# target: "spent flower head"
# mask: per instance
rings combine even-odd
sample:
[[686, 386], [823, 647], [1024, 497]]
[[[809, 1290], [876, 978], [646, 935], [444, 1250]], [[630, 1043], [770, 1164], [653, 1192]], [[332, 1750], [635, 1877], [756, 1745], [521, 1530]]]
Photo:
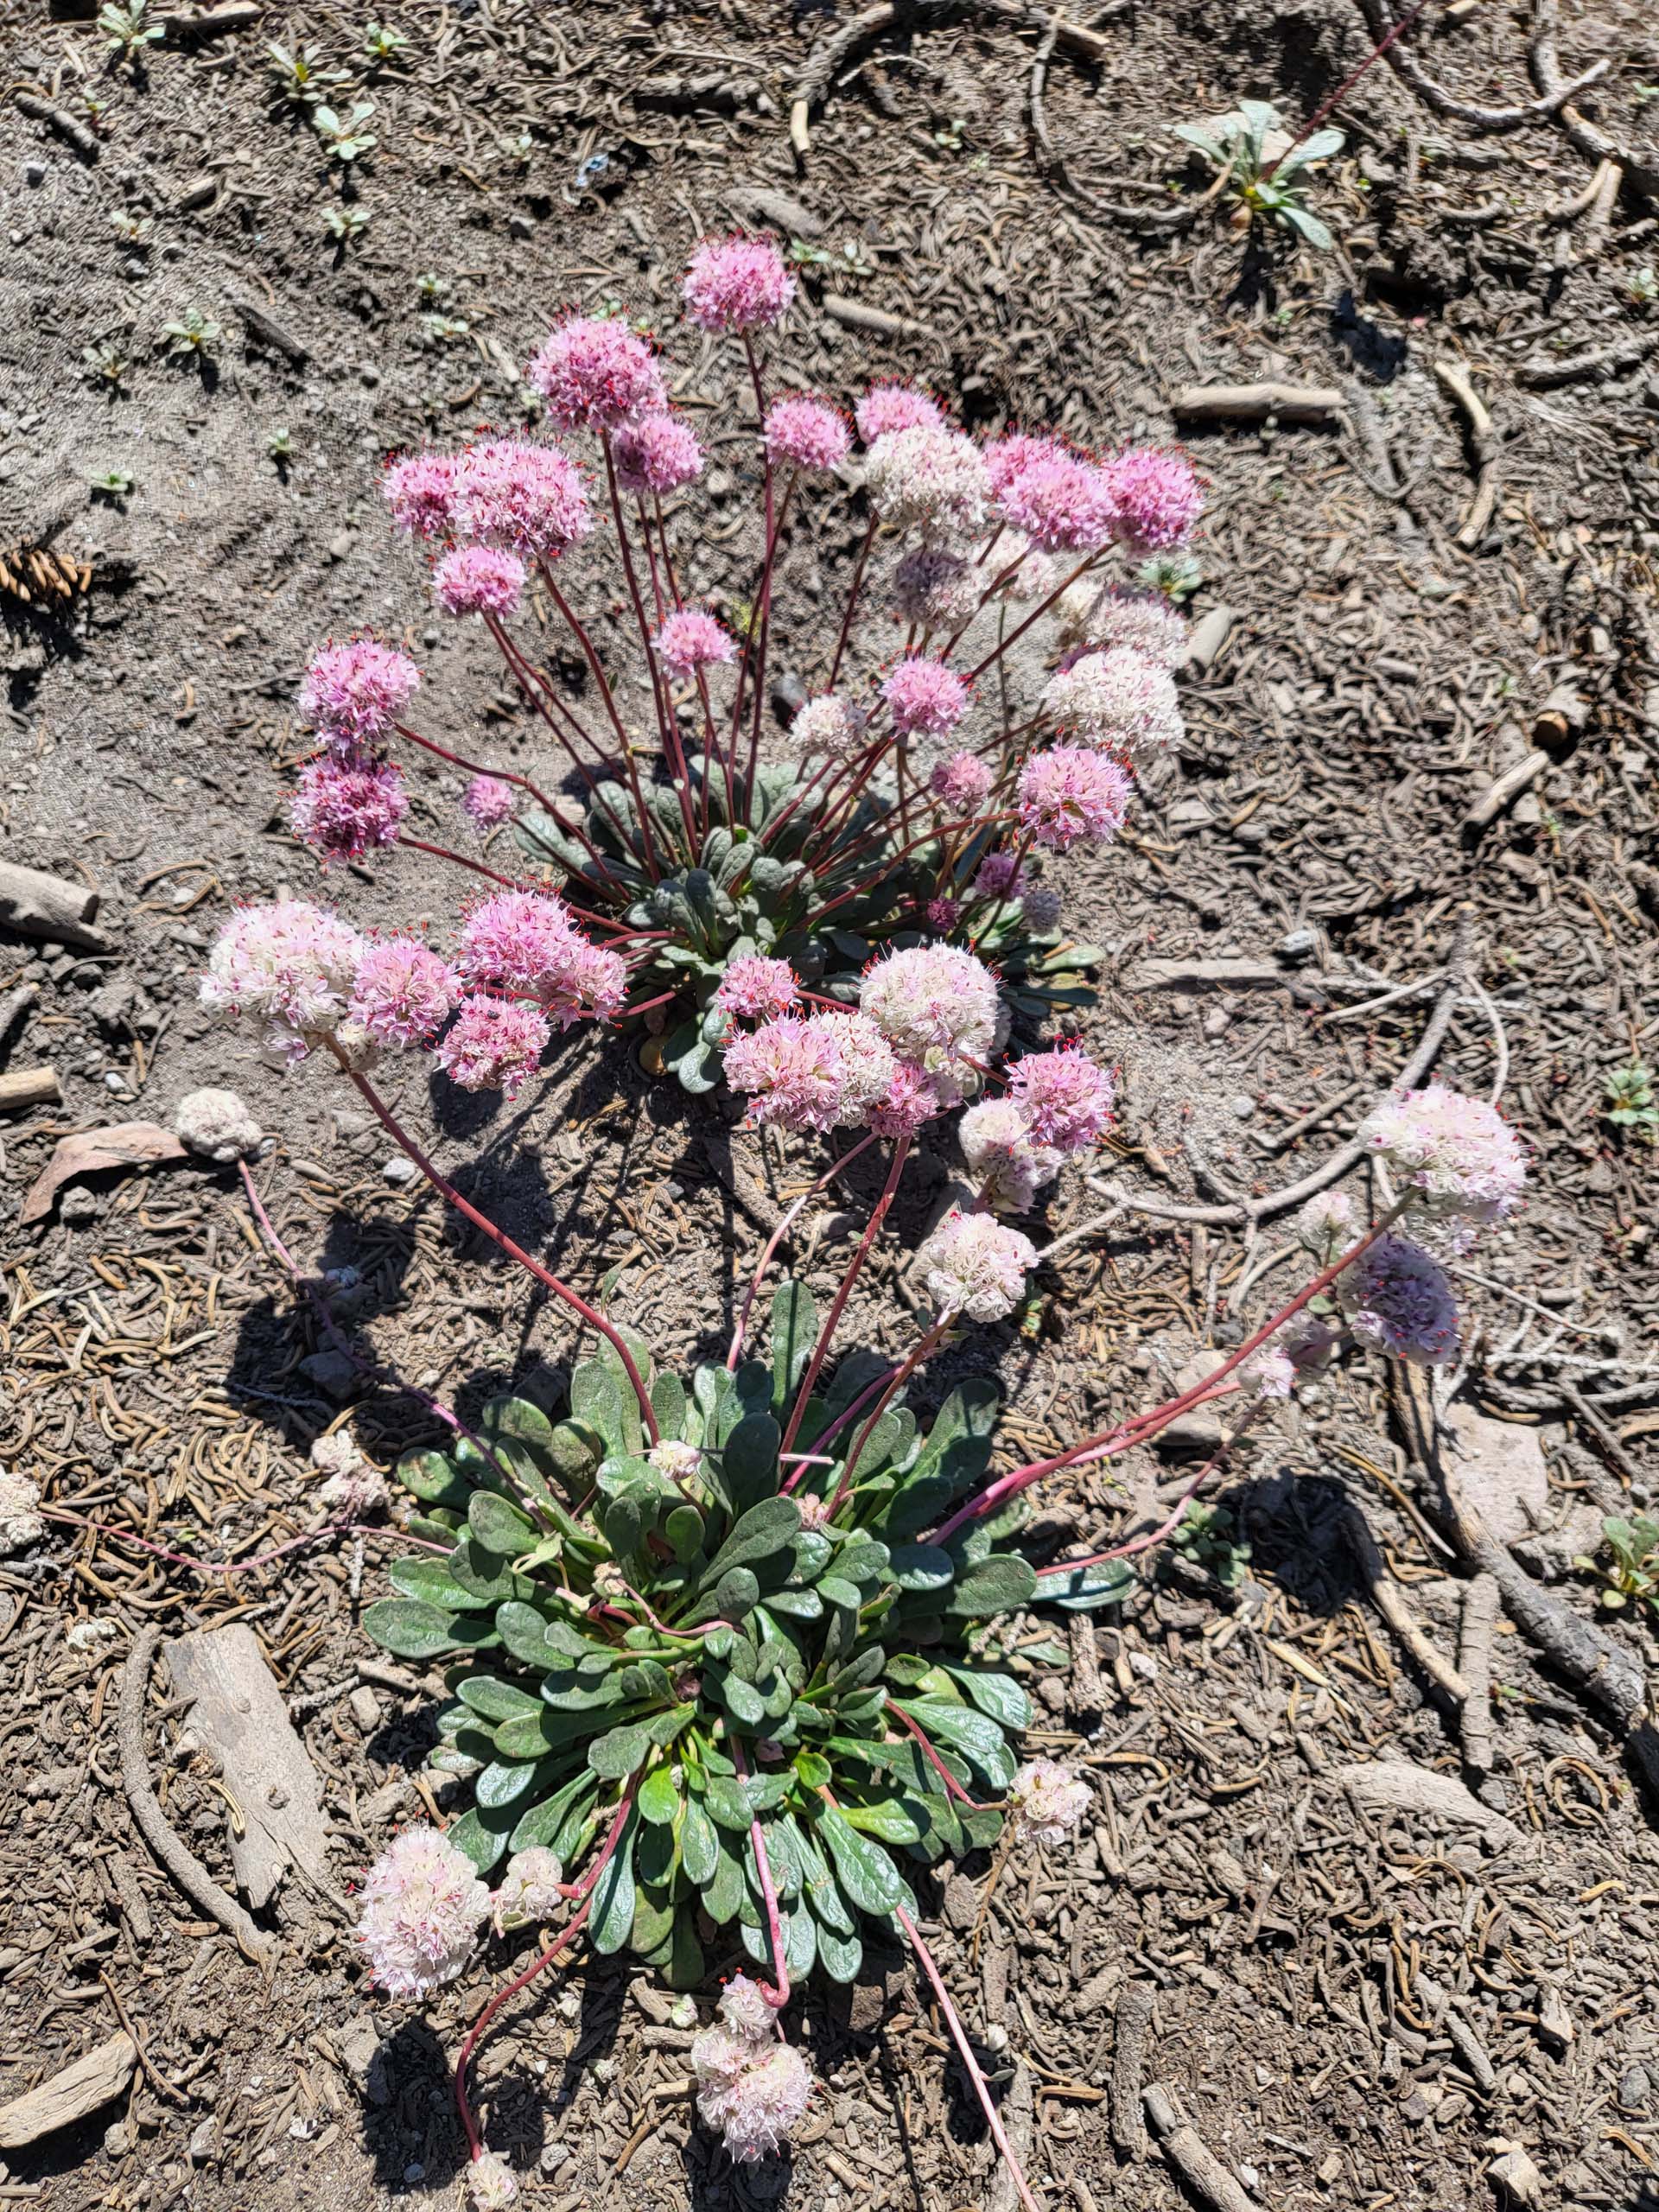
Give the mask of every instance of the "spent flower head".
[[929, 1294], [941, 1313], [987, 1324], [1007, 1317], [1025, 1296], [1027, 1272], [1036, 1264], [1038, 1254], [1028, 1238], [988, 1214], [965, 1213], [955, 1208], [940, 1222], [920, 1249], [918, 1260]]
[[226, 923], [213, 947], [199, 992], [202, 1005], [222, 1016], [250, 1018], [261, 1025], [266, 1050], [284, 1061], [296, 1059], [337, 1028], [345, 1016], [363, 945], [358, 932], [333, 912], [301, 900], [241, 907]]
[[867, 460], [866, 488], [872, 507], [882, 520], [899, 531], [917, 531], [929, 542], [958, 545], [976, 537], [985, 521], [989, 490], [988, 478], [980, 450], [965, 435], [944, 427], [924, 423], [881, 435], [871, 447]]
[[420, 1999], [457, 1977], [467, 1963], [490, 1909], [489, 1891], [468, 1857], [437, 1829], [423, 1824], [410, 1827], [396, 1838], [376, 1861], [365, 1883], [357, 1933], [375, 1983], [394, 1997]]
[[1457, 1354], [1457, 1313], [1454, 1294], [1440, 1262], [1414, 1242], [1395, 1234], [1382, 1235], [1336, 1278], [1334, 1297], [1355, 1334], [1374, 1343], [1382, 1351], [1412, 1365], [1435, 1366], [1447, 1364]]
[[836, 758], [844, 758], [858, 749], [863, 740], [863, 726], [839, 694], [825, 693], [807, 699], [795, 715], [789, 727], [790, 738], [805, 751], [820, 751]]
[[1016, 1773], [1008, 1794], [1016, 1809], [1016, 1838], [1049, 1844], [1060, 1842], [1080, 1824], [1093, 1799], [1088, 1783], [1059, 1763], [1040, 1758], [1024, 1764]]
[[1368, 1153], [1384, 1160], [1423, 1211], [1486, 1224], [1503, 1217], [1516, 1207], [1526, 1178], [1526, 1158], [1516, 1133], [1494, 1106], [1435, 1083], [1424, 1089], [1389, 1091], [1362, 1123], [1357, 1136]]
[[1017, 1102], [1002, 1096], [978, 1103], [963, 1111], [957, 1134], [970, 1173], [979, 1181], [982, 1200], [994, 1210], [1022, 1214], [1029, 1211], [1039, 1191], [1054, 1179], [1064, 1157], [1057, 1149], [1036, 1145]]
[[997, 1040], [999, 1014], [995, 978], [975, 956], [959, 948], [937, 944], [897, 950], [867, 969], [861, 986], [859, 1008], [875, 1024], [899, 1057], [934, 1077], [945, 1100], [977, 1090]]

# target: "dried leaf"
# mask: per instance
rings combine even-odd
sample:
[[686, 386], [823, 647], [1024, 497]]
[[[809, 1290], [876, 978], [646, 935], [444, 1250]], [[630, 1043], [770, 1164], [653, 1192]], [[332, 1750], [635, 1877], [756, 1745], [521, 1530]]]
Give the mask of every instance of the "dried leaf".
[[50, 1216], [59, 1191], [67, 1183], [92, 1173], [179, 1160], [188, 1157], [185, 1147], [174, 1134], [150, 1122], [134, 1122], [72, 1135], [60, 1141], [48, 1163], [27, 1193], [18, 1218], [25, 1225]]

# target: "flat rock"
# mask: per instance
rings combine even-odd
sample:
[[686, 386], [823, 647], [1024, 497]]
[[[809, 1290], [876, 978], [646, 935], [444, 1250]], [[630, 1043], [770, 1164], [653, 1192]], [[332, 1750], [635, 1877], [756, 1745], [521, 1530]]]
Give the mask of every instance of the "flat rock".
[[127, 2089], [136, 2069], [137, 2055], [133, 2041], [124, 2032], [116, 2033], [48, 2081], [0, 2107], [0, 2149], [16, 2149], [85, 2118]]
[[1166, 989], [1191, 991], [1285, 986], [1289, 980], [1281, 968], [1272, 961], [1218, 958], [1194, 961], [1150, 959], [1126, 969], [1122, 978], [1122, 988], [1130, 991]]
[[1466, 1406], [1455, 1405], [1448, 1409], [1448, 1422], [1455, 1439], [1458, 1477], [1463, 1491], [1496, 1538], [1506, 1543], [1529, 1534], [1548, 1518], [1549, 1503], [1547, 1465], [1539, 1429], [1483, 1416]]
[[1369, 1761], [1351, 1764], [1335, 1770], [1334, 1777], [1345, 1789], [1357, 1808], [1376, 1812], [1421, 1812], [1465, 1823], [1478, 1829], [1493, 1844], [1520, 1844], [1523, 1834], [1513, 1821], [1483, 1804], [1456, 1778], [1402, 1761]]
[[[1154, 1448], [1164, 1453], [1191, 1453], [1214, 1451], [1223, 1433], [1221, 1420], [1211, 1404], [1194, 1406], [1174, 1419], [1152, 1439]], [[1218, 1351], [1207, 1350], [1201, 1352], [1179, 1371], [1170, 1396], [1178, 1396], [1207, 1381], [1224, 1363], [1225, 1355]]]

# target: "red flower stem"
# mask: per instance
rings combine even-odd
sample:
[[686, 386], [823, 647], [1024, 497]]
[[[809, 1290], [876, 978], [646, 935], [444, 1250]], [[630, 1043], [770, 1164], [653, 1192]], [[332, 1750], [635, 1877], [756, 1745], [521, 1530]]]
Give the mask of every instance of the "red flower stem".
[[749, 632], [737, 679], [729, 743], [734, 755], [741, 737], [747, 684], [752, 660], [754, 664], [755, 717], [748, 758], [747, 786], [747, 813], [751, 824], [753, 810], [753, 790], [760, 730], [760, 709], [764, 695], [764, 668], [768, 627], [772, 574], [781, 518], [776, 512], [774, 475], [770, 449], [764, 438], [765, 398], [760, 371], [748, 333], [742, 334], [743, 350], [757, 409], [757, 427], [761, 434], [764, 512], [763, 559], [757, 590], [752, 603]]
[[852, 621], [868, 560], [880, 526], [878, 517], [872, 515], [857, 557], [826, 686], [827, 691], [834, 690], [849, 640]]
[[659, 1440], [659, 1433], [650, 1396], [629, 1348], [613, 1325], [591, 1305], [522, 1248], [461, 1194], [407, 1133], [365, 1077], [347, 1068], [345, 1071], [387, 1132], [414, 1162], [435, 1191], [499, 1247], [609, 1342], [617, 1353], [640, 1408], [641, 1417], [652, 1444]]
[[159, 1546], [147, 1539], [113, 1525], [85, 1518], [60, 1507], [43, 1503], [38, 1509], [42, 1517], [67, 1523], [137, 1548], [164, 1561], [189, 1567], [204, 1574], [234, 1575], [267, 1566], [296, 1550], [338, 1535], [379, 1536], [418, 1546], [424, 1550], [448, 1556], [454, 1548], [410, 1535], [394, 1527], [341, 1522], [308, 1532], [252, 1558], [223, 1563], [207, 1561]]
[[454, 2097], [473, 2160], [482, 2155], [482, 2143], [466, 2093], [466, 2076], [475, 2048], [494, 2017], [507, 2002], [535, 1980], [584, 1929], [591, 1910], [592, 1893], [605, 1867], [615, 1853], [637, 1792], [631, 1777], [596, 1862], [575, 1894], [584, 1898], [580, 1910], [525, 1970], [492, 1999], [474, 2024], [458, 2053], [454, 2073]]
[[400, 846], [421, 851], [429, 855], [443, 859], [505, 887], [515, 889], [527, 888], [523, 880], [505, 875], [478, 861], [444, 846], [410, 835], [401, 830], [397, 833], [396, 842]]
[[970, 684], [976, 683], [988, 669], [996, 664], [1016, 641], [1039, 620], [1067, 589], [1084, 575], [1098, 558], [1098, 555], [1091, 554], [1058, 586], [1054, 591], [999, 641], [995, 647], [969, 673], [965, 680]]
[[1012, 896], [1016, 893], [1020, 871], [1029, 856], [1034, 838], [1034, 830], [1027, 830], [1016, 852], [1014, 866], [1007, 886], [998, 895], [995, 905], [976, 934], [970, 932], [970, 941], [976, 944], [989, 935]]
[[926, 1975], [985, 2116], [991, 2133], [1009, 2172], [1025, 2212], [1039, 2212], [1018, 2160], [1009, 2143], [982, 2073], [974, 2057], [970, 2044], [933, 1958], [909, 1914], [901, 1906], [895, 1908], [894, 1917], [904, 1932]]
[[885, 1710], [906, 1728], [917, 1741], [925, 1756], [942, 1778], [949, 1795], [974, 1811], [993, 1809], [992, 1806], [974, 1800], [944, 1764], [923, 1728], [888, 1695], [885, 1701]]
[[891, 1205], [912, 1141], [909, 1135], [899, 1139], [887, 1179], [863, 1235], [840, 1284], [803, 1378], [787, 1428], [781, 1441], [780, 1451], [791, 1451], [813, 1389], [828, 1353], [833, 1336], [857, 1277]]
[[878, 1402], [847, 1455], [843, 1471], [827, 1512], [832, 1521], [852, 1485], [860, 1458], [891, 1401], [925, 1358], [937, 1347], [948, 1323], [944, 1317], [931, 1328], [889, 1378]]
[[717, 761], [722, 771], [727, 798], [728, 824], [735, 830], [739, 817], [733, 764], [734, 747], [729, 741], [722, 749], [715, 734], [714, 709], [706, 671], [700, 667], [696, 671], [696, 681], [709, 733], [709, 741], [703, 776], [703, 832], [707, 838], [712, 818], [712, 785], [711, 765]]
[[[884, 863], [883, 873], [918, 847], [960, 830], [982, 828], [994, 823], [1014, 818], [1012, 810], [971, 820], [963, 820], [933, 828], [921, 834]], [[866, 893], [875, 878], [872, 877], [858, 883], [819, 910], [819, 918]], [[859, 851], [872, 840], [866, 838], [853, 851]]]
[[632, 1005], [626, 1005], [619, 1009], [617, 1016], [618, 1020], [644, 1013], [655, 1007], [670, 1002], [677, 995], [677, 992], [671, 990], [650, 1000]]
[[765, 1274], [787, 1231], [805, 1205], [875, 1141], [873, 1133], [863, 1137], [850, 1150], [837, 1159], [792, 1205], [768, 1240], [754, 1270], [735, 1327], [726, 1363], [728, 1372], [734, 1372], [741, 1357], [749, 1317]]
[[400, 723], [394, 725], [398, 735], [451, 765], [475, 774], [482, 774], [525, 791], [555, 821], [560, 829], [578, 840], [598, 866], [609, 874], [608, 865], [587, 838], [582, 823], [564, 817], [557, 801], [546, 795], [528, 776], [469, 759]]
[[1215, 1471], [1224, 1464], [1236, 1441], [1263, 1412], [1267, 1401], [1258, 1398], [1179, 1496], [1168, 1516], [1157, 1529], [1098, 1554], [1078, 1560], [1067, 1560], [1039, 1572], [1039, 1581], [1138, 1554], [1158, 1546], [1173, 1534], [1195, 1494]]
[[[780, 1916], [774, 1882], [765, 1843], [762, 1824], [758, 1814], [751, 1819], [750, 1837], [761, 1891], [775, 1984], [770, 1987], [763, 1981], [757, 1985], [766, 2003], [779, 2012], [790, 2001], [791, 1984], [785, 1953]], [[729, 1747], [740, 1781], [749, 1779], [748, 1765], [740, 1738], [729, 1738]]]
[[1397, 1201], [1367, 1234], [1315, 1277], [1256, 1331], [1205, 1381], [1147, 1412], [1137, 1415], [1052, 1458], [1018, 1468], [990, 1485], [979, 1497], [961, 1506], [927, 1541], [944, 1544], [964, 1522], [992, 1513], [1004, 1500], [1044, 1476], [1070, 1465], [1103, 1446], [1143, 1442], [1203, 1398], [1217, 1394], [1216, 1388], [1279, 1329], [1331, 1284], [1379, 1238], [1410, 1203], [1408, 1197]]
[[1372, 67], [1414, 22], [1427, 3], [1427, 0], [1419, 0], [1371, 51], [1356, 69], [1342, 81], [1283, 151], [1262, 171], [1262, 182], [1269, 181], [1283, 162], [1314, 132], [1345, 96]]
[[655, 882], [661, 879], [649, 817], [639, 778], [632, 742], [620, 716], [609, 682], [592, 639], [556, 584], [550, 563], [543, 560], [540, 569], [549, 594], [575, 639], [597, 685], [621, 750], [625, 769], [632, 791], [639, 827], [639, 852], [647, 872]]
[[659, 667], [652, 645], [652, 631], [637, 578], [618, 486], [609, 433], [601, 436], [609, 492], [623, 568], [640, 632], [643, 650], [652, 690], [663, 750], [672, 776], [689, 842], [696, 845], [687, 794], [685, 764], [665, 671]]
[[486, 614], [485, 619], [524, 695], [563, 747], [583, 780], [589, 795], [605, 811], [625, 846], [632, 847], [628, 826], [609, 802], [601, 797], [601, 780], [593, 766], [577, 752], [568, 733], [554, 717], [556, 710], [598, 753], [598, 743], [540, 673], [518, 652], [496, 618]]

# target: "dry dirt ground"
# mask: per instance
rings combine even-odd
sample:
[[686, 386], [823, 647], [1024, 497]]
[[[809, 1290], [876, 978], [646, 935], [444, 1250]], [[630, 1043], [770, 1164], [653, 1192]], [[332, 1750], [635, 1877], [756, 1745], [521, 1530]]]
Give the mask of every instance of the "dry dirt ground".
[[[772, 221], [804, 251], [803, 296], [786, 341], [791, 375], [845, 398], [874, 372], [930, 379], [974, 424], [1052, 421], [1084, 440], [1183, 434], [1212, 482], [1193, 620], [1230, 608], [1225, 644], [1185, 680], [1189, 739], [1067, 918], [1109, 950], [1087, 1033], [1125, 1072], [1127, 1109], [1103, 1180], [1144, 1204], [1223, 1210], [1209, 1224], [1128, 1212], [1056, 1258], [1027, 1330], [979, 1332], [929, 1375], [996, 1370], [1013, 1406], [1010, 1448], [1059, 1447], [1205, 1344], [1236, 1342], [1278, 1274], [1243, 1287], [1277, 1230], [1247, 1243], [1232, 1202], [1317, 1167], [1408, 1057], [1456, 969], [1440, 1067], [1471, 1090], [1497, 1088], [1535, 1147], [1526, 1214], [1471, 1255], [1453, 1420], [1490, 1423], [1461, 1465], [1529, 1580], [1505, 1585], [1485, 1753], [1378, 1607], [1405, 1603], [1446, 1661], [1457, 1656], [1466, 1584], [1407, 1421], [1380, 1371], [1333, 1376], [1242, 1453], [1229, 1484], [1243, 1575], [1177, 1560], [1094, 1627], [1036, 1619], [1041, 1744], [1092, 1776], [1098, 1811], [1074, 1851], [1015, 1860], [1001, 1876], [975, 1965], [970, 1930], [989, 1877], [971, 1859], [925, 1893], [965, 2011], [1047, 2208], [1174, 2208], [1174, 2150], [1141, 2130], [1136, 2088], [1166, 2085], [1242, 2199], [1270, 2209], [1659, 2204], [1658, 1849], [1624, 1729], [1541, 1656], [1536, 1590], [1558, 1629], [1594, 1611], [1582, 1573], [1599, 1515], [1646, 1502], [1659, 1374], [1651, 1264], [1654, 1153], [1602, 1119], [1605, 1078], [1654, 1060], [1659, 712], [1659, 41], [1642, 10], [1436, 5], [1338, 104], [1349, 149], [1316, 188], [1333, 253], [1264, 259], [1197, 196], [1170, 126], [1258, 95], [1301, 121], [1370, 47], [1351, 0], [1100, 10], [1097, 62], [1057, 49], [1036, 69], [1048, 16], [1034, 8], [904, 7], [828, 54], [798, 162], [787, 135], [797, 84], [847, 10], [397, 2], [408, 41], [372, 71], [364, 22], [332, 6], [204, 39], [175, 29], [131, 69], [73, 6], [1, 12], [0, 559], [44, 546], [90, 569], [90, 589], [6, 597], [4, 856], [97, 883], [110, 950], [0, 940], [13, 1068], [51, 1066], [63, 1102], [4, 1128], [9, 1402], [1, 1452], [59, 1508], [208, 1557], [251, 1556], [315, 1519], [311, 1439], [343, 1415], [374, 1458], [424, 1434], [410, 1397], [308, 1361], [326, 1347], [254, 1232], [238, 1185], [188, 1166], [81, 1185], [38, 1228], [16, 1217], [52, 1145], [110, 1121], [167, 1117], [184, 1090], [234, 1081], [275, 1134], [257, 1174], [277, 1227], [306, 1271], [355, 1267], [351, 1326], [390, 1375], [454, 1398], [568, 1364], [569, 1332], [419, 1192], [386, 1177], [387, 1153], [313, 1071], [278, 1084], [194, 1005], [194, 972], [231, 899], [313, 881], [279, 813], [303, 743], [294, 696], [316, 642], [365, 622], [404, 637], [428, 667], [429, 715], [457, 743], [538, 759], [534, 734], [482, 646], [429, 625], [416, 563], [385, 530], [376, 492], [387, 452], [518, 419], [520, 368], [556, 308], [614, 301], [658, 320], [715, 451], [709, 507], [683, 524], [709, 590], [741, 591], [753, 448], [731, 359], [675, 329], [675, 279], [689, 245], [731, 219]], [[422, 2013], [365, 1988], [347, 1916], [292, 1885], [268, 1918], [282, 1955], [269, 1980], [174, 1885], [132, 1826], [115, 1717], [132, 1638], [145, 1624], [253, 1626], [321, 1778], [335, 1881], [349, 1886], [398, 1823], [422, 1815], [432, 1698], [361, 1665], [383, 1547], [302, 1553], [214, 1581], [65, 1522], [0, 1573], [0, 2103], [54, 2075], [128, 2021], [144, 2064], [122, 2094], [79, 2125], [5, 2151], [0, 2197], [54, 2208], [414, 2207], [448, 2201], [461, 2145], [445, 2064], [507, 1961], [504, 1948]], [[742, 2174], [692, 2124], [683, 2033], [611, 1962], [541, 1984], [509, 2010], [479, 2072], [490, 2140], [508, 2152], [531, 2202], [588, 2207], [994, 2205], [1007, 2212], [979, 2118], [923, 1987], [896, 1956], [849, 1999], [798, 2010], [823, 2088], [791, 2160]], [[724, 1341], [732, 1287], [807, 1158], [763, 1150], [721, 1102], [653, 1086], [621, 1042], [575, 1033], [519, 1111], [405, 1099], [503, 1217], [677, 1358]], [[232, 1813], [159, 1667], [144, 1720], [168, 1821], [230, 1883]], [[810, 679], [859, 526], [857, 501], [828, 499], [792, 541], [779, 631]], [[276, 91], [271, 38], [346, 73], [378, 143], [346, 176]], [[1263, 379], [1337, 396], [1312, 427], [1199, 426], [1175, 411], [1183, 388]], [[1159, 1492], [1163, 1463], [1043, 1500], [1049, 1546], [1111, 1539]], [[451, 884], [410, 855], [332, 885], [362, 919], [453, 913]], [[1359, 1805], [1344, 1770], [1376, 1758], [1478, 1789], [1458, 1815]], [[893, 1342], [911, 1325], [897, 1256], [861, 1291], [849, 1335]], [[809, 1213], [793, 1263], [829, 1285], [861, 1217]], [[1490, 112], [1607, 64], [1580, 107], [1497, 129]], [[163, 327], [195, 310], [219, 327], [206, 359], [170, 359]], [[893, 1252], [912, 1243], [950, 1162], [925, 1160]], [[1044, 1233], [1081, 1225], [1107, 1203], [1069, 1180]], [[452, 780], [422, 784], [418, 810], [453, 823]], [[1644, 1664], [1643, 1618], [1614, 1624], [1615, 1649]], [[1463, 372], [1492, 418], [1481, 433], [1445, 372]], [[326, 211], [361, 211], [367, 228], [336, 244]], [[1356, 1507], [1382, 1548], [1374, 1592]]]

